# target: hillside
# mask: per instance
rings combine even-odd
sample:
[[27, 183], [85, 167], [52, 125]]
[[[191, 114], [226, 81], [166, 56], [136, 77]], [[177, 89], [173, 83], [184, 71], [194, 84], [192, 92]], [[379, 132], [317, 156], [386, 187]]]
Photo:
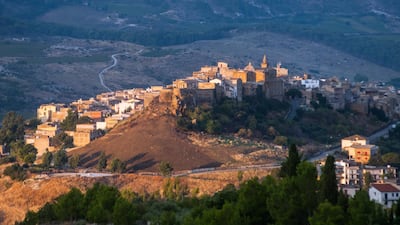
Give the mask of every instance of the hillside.
[[[150, 108], [141, 113], [118, 125], [103, 137], [96, 140], [84, 147], [69, 152], [69, 154], [80, 154], [84, 167], [95, 167], [100, 153], [103, 152], [108, 156], [109, 162], [113, 159], [117, 158], [127, 163], [127, 172], [150, 171], [159, 172], [158, 166], [161, 161], [169, 162], [176, 171], [192, 169], [225, 166], [267, 163], [283, 160], [286, 153], [270, 149], [266, 146], [255, 143], [253, 144], [221, 144], [221, 140], [201, 134], [180, 132], [176, 126], [176, 117], [168, 114], [168, 106], [155, 103]], [[247, 156], [253, 155], [250, 162]]]
[[[68, 102], [81, 98], [88, 98], [105, 91], [98, 81], [98, 72], [109, 64], [111, 54], [127, 51], [131, 54], [127, 57], [119, 57], [120, 64], [106, 75], [107, 83], [113, 90], [171, 83], [173, 79], [186, 76], [201, 66], [224, 60], [234, 67], [242, 67], [250, 61], [256, 64], [265, 53], [271, 63], [282, 62], [292, 75], [307, 73], [313, 75], [347, 77], [351, 79], [356, 74], [365, 75], [372, 79], [388, 80], [398, 77], [400, 69], [399, 19], [400, 5], [398, 1], [392, 0], [311, 1], [299, 0], [271, 1], [253, 0], [221, 1], [211, 0], [191, 1], [137, 0], [96, 1], [76, 0], [54, 1], [42, 0], [0, 0], [0, 105], [0, 118], [8, 111], [17, 111], [32, 118], [34, 110], [39, 104], [51, 102]], [[135, 54], [142, 49], [142, 54]]]
[[[30, 179], [24, 182], [16, 182], [11, 180], [7, 177], [0, 177], [0, 191], [3, 193], [0, 196], [0, 224], [5, 225], [11, 225], [18, 221], [23, 220], [27, 211], [30, 210], [36, 211], [46, 203], [52, 201], [59, 196], [68, 192], [70, 188], [75, 187], [83, 191], [93, 186], [94, 183], [98, 182], [115, 187], [122, 191], [125, 190], [137, 193], [143, 196], [148, 196], [157, 193], [162, 193], [162, 189], [165, 182], [164, 178], [156, 176], [141, 176], [133, 174], [124, 174], [106, 178], [89, 178], [69, 177], [45, 179]], [[192, 175], [189, 177], [180, 178], [181, 182], [187, 185], [190, 193], [197, 189], [199, 196], [207, 194], [208, 195], [212, 194], [222, 189], [229, 183], [238, 185], [237, 171], [233, 172], [228, 172], [199, 175]], [[271, 173], [269, 171], [253, 170], [244, 171], [243, 181], [256, 176], [263, 177]]]
[[[311, 41], [299, 40], [279, 34], [267, 32], [239, 32], [232, 33], [233, 37], [216, 40], [197, 41], [192, 43], [158, 48], [141, 46], [125, 42], [119, 42], [88, 40], [67, 38], [55, 38], [35, 39], [20, 42], [7, 39], [0, 40], [0, 105], [0, 117], [10, 110], [17, 111], [27, 117], [33, 117], [36, 109], [40, 104], [52, 102], [62, 102], [67, 103], [80, 98], [85, 99], [92, 97], [99, 93], [106, 91], [100, 84], [98, 74], [102, 69], [111, 64], [111, 55], [120, 52], [129, 51], [129, 57], [119, 56], [117, 66], [104, 75], [106, 84], [114, 90], [147, 87], [151, 85], [170, 84], [175, 79], [188, 76], [194, 71], [205, 65], [213, 65], [218, 61], [224, 61], [234, 68], [242, 68], [250, 62], [257, 66], [265, 53], [271, 65], [281, 61], [283, 66], [289, 69], [290, 74], [297, 75], [308, 74], [327, 77], [332, 76], [352, 78], [356, 74], [367, 75], [372, 81], [377, 79], [386, 81], [399, 76], [400, 72], [352, 56], [341, 51]], [[142, 49], [141, 54], [135, 54]]]

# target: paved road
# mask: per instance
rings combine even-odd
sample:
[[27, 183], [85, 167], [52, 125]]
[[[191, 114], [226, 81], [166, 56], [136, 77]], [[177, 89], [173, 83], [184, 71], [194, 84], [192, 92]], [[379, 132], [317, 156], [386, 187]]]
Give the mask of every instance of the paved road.
[[400, 122], [398, 121], [396, 122], [394, 122], [390, 124], [386, 127], [381, 129], [382, 130], [377, 131], [373, 134], [368, 137], [368, 141], [370, 142], [374, 142], [375, 141], [381, 137], [387, 135], [392, 128], [393, 128], [392, 126], [397, 124]]
[[[120, 53], [114, 54], [110, 57], [113, 59], [113, 64], [105, 68], [98, 74], [101, 85], [110, 92], [112, 92], [112, 91], [104, 82], [104, 73], [105, 73], [114, 67], [118, 64], [118, 59], [115, 57], [122, 55], [128, 55], [128, 53], [126, 52], [124, 53]], [[143, 50], [139, 50], [133, 55], [137, 55], [140, 54]]]
[[174, 177], [178, 177], [185, 176], [192, 174], [206, 174], [220, 172], [226, 172], [243, 171], [253, 169], [262, 169], [269, 170], [279, 168], [282, 166], [278, 163], [272, 163], [270, 164], [254, 165], [242, 166], [230, 168], [220, 168], [216, 167], [206, 168], [195, 169], [191, 170], [181, 171], [174, 172], [172, 176]]
[[[336, 146], [326, 151], [322, 152], [317, 155], [312, 156], [311, 158], [307, 159], [307, 161], [314, 162], [323, 160], [326, 156], [331, 155], [335, 153], [335, 151], [341, 151], [341, 147]], [[392, 126], [399, 122], [395, 122], [393, 123], [392, 123], [378, 131], [377, 131], [369, 136], [370, 137], [367, 137], [370, 143], [378, 139], [379, 138], [388, 134], [390, 129], [392, 129]]]
[[292, 99], [290, 103], [291, 105], [288, 113], [287, 114], [285, 119], [288, 120], [293, 120], [295, 117], [297, 113], [297, 111], [300, 105], [301, 99], [295, 98], [296, 99]]

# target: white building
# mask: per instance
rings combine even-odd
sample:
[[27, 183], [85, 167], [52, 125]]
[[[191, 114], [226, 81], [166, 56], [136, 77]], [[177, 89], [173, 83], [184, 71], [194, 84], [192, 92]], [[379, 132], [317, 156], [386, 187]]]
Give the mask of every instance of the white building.
[[363, 185], [361, 184], [362, 178], [362, 172], [360, 168], [360, 167], [361, 166], [353, 161], [344, 160], [340, 160], [342, 161], [336, 161], [335, 164], [336, 175], [338, 184], [343, 185]]
[[397, 201], [400, 197], [400, 190], [392, 184], [386, 183], [381, 184], [377, 183], [373, 183], [375, 184], [371, 184], [371, 186], [369, 189], [369, 196], [370, 200], [374, 201], [384, 206], [384, 207], [391, 208], [393, 204], [397, 202]]
[[124, 100], [119, 103], [115, 105], [115, 110], [116, 112], [121, 114], [127, 112], [134, 111], [136, 107], [136, 104], [140, 103], [140, 100], [132, 99], [128, 99], [130, 100]]
[[106, 126], [106, 122], [102, 121], [104, 122], [96, 122], [96, 127], [97, 129], [106, 130], [107, 129]]
[[319, 88], [320, 86], [320, 82], [319, 80], [311, 79], [304, 79], [306, 80], [301, 80], [301, 85], [305, 87], [307, 89]]

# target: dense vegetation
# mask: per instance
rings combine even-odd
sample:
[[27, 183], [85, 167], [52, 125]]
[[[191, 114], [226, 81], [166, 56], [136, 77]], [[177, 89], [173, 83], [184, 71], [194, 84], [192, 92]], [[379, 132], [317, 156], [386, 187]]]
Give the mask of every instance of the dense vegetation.
[[260, 180], [256, 178], [244, 182], [238, 188], [232, 185], [228, 185], [221, 191], [211, 196], [196, 197], [197, 192], [190, 192], [185, 185], [177, 178], [166, 178], [162, 192], [140, 196], [127, 190], [120, 192], [115, 188], [100, 184], [96, 184], [84, 193], [74, 187], [69, 193], [58, 197], [53, 203], [48, 203], [37, 212], [29, 211], [26, 215], [25, 220], [16, 224], [56, 224], [66, 222], [74, 224], [92, 223], [103, 224], [113, 223], [117, 225], [130, 224], [169, 224], [196, 225], [205, 224], [248, 225], [271, 224], [281, 225], [292, 224], [310, 225], [327, 224], [331, 225], [400, 224], [400, 208], [396, 205], [391, 209], [385, 209], [369, 200], [368, 194], [363, 190], [358, 192], [354, 198], [349, 199], [342, 193], [337, 191], [333, 156], [328, 157], [321, 179], [317, 180], [317, 172], [314, 165], [300, 160], [295, 146], [291, 146], [291, 152], [285, 164], [286, 172], [281, 173], [282, 177], [267, 177]]
[[193, 108], [189, 108], [178, 118], [177, 123], [178, 127], [185, 130], [192, 130], [205, 132], [211, 134], [235, 134], [242, 137], [253, 138], [261, 138], [267, 140], [273, 140], [276, 144], [285, 145], [292, 143], [303, 144], [305, 140], [312, 140], [324, 144], [332, 144], [337, 142], [342, 138], [357, 133], [364, 135], [369, 135], [366, 126], [377, 124], [383, 126], [384, 123], [373, 114], [368, 117], [355, 114], [350, 111], [336, 111], [331, 108], [324, 97], [320, 96], [318, 102], [311, 103], [313, 110], [305, 110], [299, 109], [294, 120], [284, 119], [289, 109], [289, 103], [270, 99], [260, 96], [258, 97], [246, 97], [241, 103], [231, 99], [223, 99], [212, 107], [208, 106], [200, 106]]
[[400, 127], [398, 124], [395, 128], [390, 130], [389, 133], [388, 137], [383, 137], [376, 143], [379, 147], [379, 154], [372, 159], [370, 163], [377, 165], [385, 165], [389, 164], [395, 166], [400, 166]]
[[267, 131], [271, 123], [279, 122], [279, 119], [283, 120], [283, 117], [288, 108], [288, 105], [279, 101], [270, 99], [266, 99], [261, 96], [259, 97], [251, 97], [245, 98], [241, 103], [231, 99], [223, 99], [212, 107], [206, 105], [186, 110], [181, 117], [178, 118], [178, 125], [182, 128], [191, 130], [204, 131], [213, 134], [222, 133], [220, 132], [234, 133], [239, 132], [239, 135], [250, 137], [253, 136], [260, 136]]

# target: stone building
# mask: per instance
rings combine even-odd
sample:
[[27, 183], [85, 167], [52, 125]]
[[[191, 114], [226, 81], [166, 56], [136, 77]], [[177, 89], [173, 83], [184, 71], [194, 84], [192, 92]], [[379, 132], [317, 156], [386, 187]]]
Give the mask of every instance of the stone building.
[[56, 136], [57, 134], [61, 132], [61, 131], [57, 124], [48, 122], [48, 123], [39, 124], [37, 127], [36, 131], [36, 135], [41, 135], [45, 136], [52, 137]]
[[76, 129], [73, 136], [73, 142], [75, 146], [79, 147], [84, 146], [90, 143], [91, 141], [100, 136], [100, 134], [96, 129], [96, 128], [95, 124], [77, 124]]
[[[37, 110], [37, 119], [41, 120], [43, 122], [49, 122], [53, 121], [52, 118], [54, 115], [54, 113], [58, 112], [63, 113], [66, 110], [61, 110], [61, 112], [60, 111], [60, 109], [64, 108], [64, 104], [59, 104], [52, 103], [48, 104], [41, 104]], [[57, 118], [53, 120], [56, 120], [59, 116], [54, 116]], [[64, 119], [66, 116], [65, 114], [65, 116]]]

